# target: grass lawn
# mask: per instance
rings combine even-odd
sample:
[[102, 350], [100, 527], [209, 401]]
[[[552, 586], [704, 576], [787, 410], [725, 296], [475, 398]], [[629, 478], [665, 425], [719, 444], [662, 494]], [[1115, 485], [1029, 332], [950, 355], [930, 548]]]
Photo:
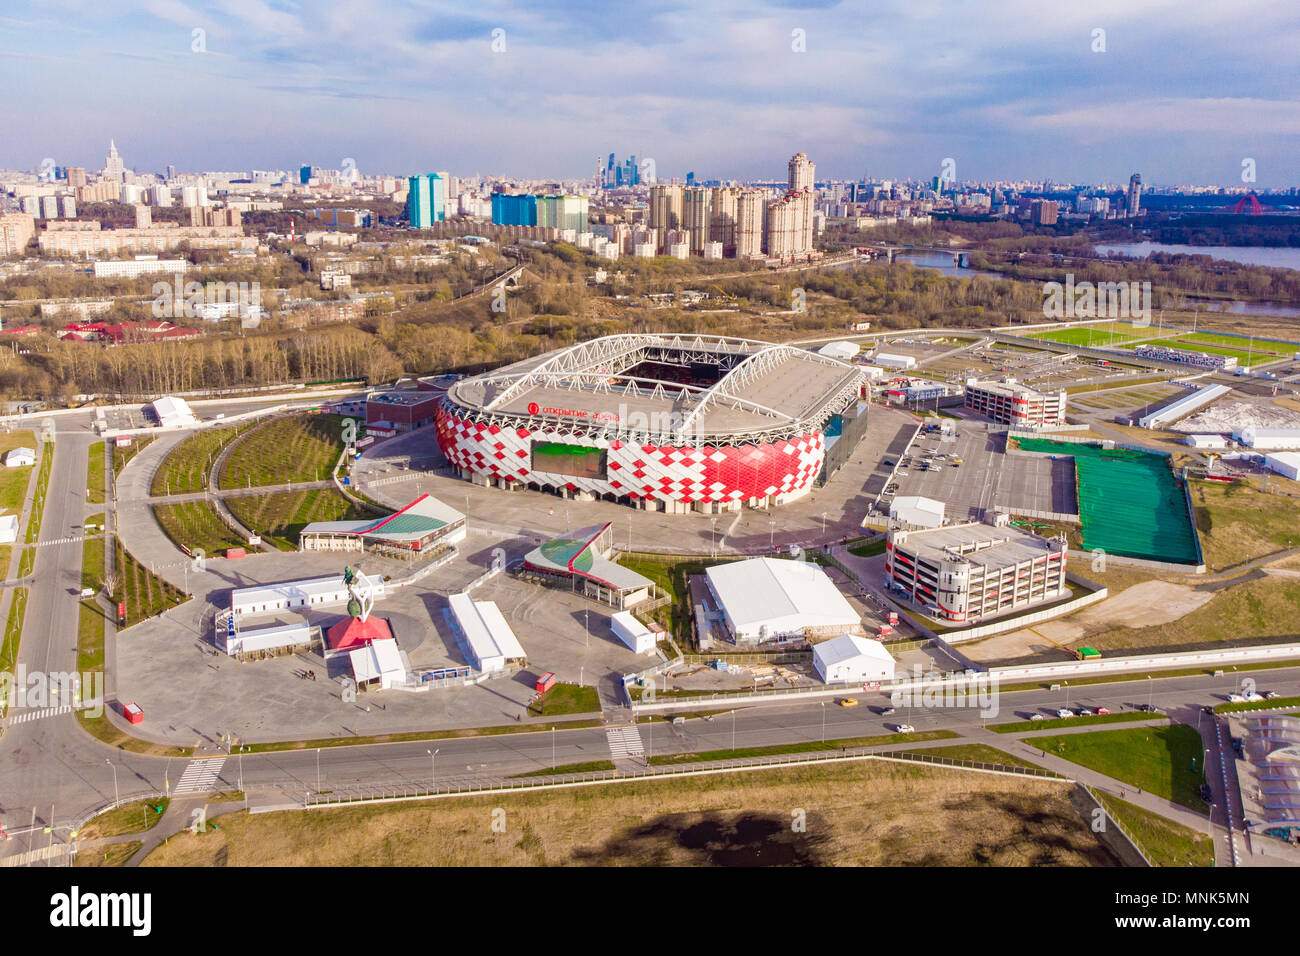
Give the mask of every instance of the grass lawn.
[[1253, 479], [1229, 484], [1206, 481], [1192, 481], [1189, 488], [1195, 511], [1195, 518], [1207, 567], [1212, 571], [1220, 570], [1300, 543], [1300, 511], [1293, 497], [1261, 492], [1262, 483]]
[[101, 537], [86, 539], [83, 544], [83, 562], [81, 578], [81, 588], [92, 588], [97, 591], [103, 587], [105, 567], [105, 539]]
[[1199, 795], [1199, 787], [1204, 782], [1203, 749], [1201, 739], [1195, 728], [1187, 725], [1171, 725], [1159, 727], [1119, 730], [1034, 738], [1033, 746], [1201, 813], [1208, 811]]
[[166, 797], [155, 800], [144, 800], [126, 804], [103, 813], [89, 821], [78, 834], [78, 839], [89, 841], [133, 833], [145, 832], [156, 826], [166, 811], [169, 801]]
[[17, 575], [20, 579], [31, 574], [34, 568], [37, 548], [33, 547], [25, 547], [20, 550], [20, 555]]
[[634, 557], [625, 556], [620, 563], [653, 581], [661, 594], [671, 595], [671, 602], [655, 610], [648, 615], [666, 628], [684, 650], [693, 650], [693, 629], [687, 577], [703, 573], [705, 568], [737, 558], [695, 559], [684, 560], [676, 556], [639, 554]]
[[1222, 714], [1261, 711], [1269, 711], [1280, 708], [1300, 706], [1300, 697], [1278, 697], [1274, 699], [1256, 702], [1226, 703], [1215, 707], [1215, 713]]
[[1026, 337], [1068, 345], [1091, 347], [1104, 347], [1110, 343], [1139, 342], [1159, 337], [1161, 333], [1160, 328], [1149, 326], [1140, 328], [1136, 327], [1130, 322], [1108, 322], [1057, 330], [1026, 332]]
[[155, 506], [152, 510], [163, 531], [173, 543], [192, 552], [200, 550], [206, 555], [216, 555], [229, 548], [247, 545], [220, 517], [213, 505], [205, 501], [191, 501], [181, 503]]
[[0, 577], [7, 578], [13, 550], [11, 545], [0, 545]]
[[1044, 769], [1028, 761], [983, 743], [973, 743], [936, 748], [927, 748], [918, 752], [930, 755], [970, 761], [1041, 770]]
[[598, 693], [594, 686], [580, 686], [569, 683], [557, 683], [538, 700], [529, 704], [528, 709], [530, 713], [540, 716], [595, 713], [601, 710]]
[[78, 850], [73, 863], [74, 867], [122, 867], [143, 845], [142, 841], [128, 841], [87, 848]]
[[115, 446], [113, 450], [113, 471], [115, 478], [119, 475], [123, 469], [134, 457], [156, 439], [152, 437], [144, 437], [134, 436], [130, 445], [119, 447]]
[[125, 601], [127, 627], [160, 613], [186, 600], [186, 596], [177, 588], [151, 572], [148, 568], [141, 564], [122, 546], [120, 541], [115, 540], [115, 566], [120, 576], [120, 583], [113, 601]]
[[511, 778], [546, 776], [564, 774], [577, 774], [615, 770], [613, 762], [608, 760], [568, 764], [546, 769], [511, 775]]
[[78, 645], [78, 670], [83, 673], [104, 670], [104, 632], [107, 619], [104, 613], [93, 600], [85, 599], [79, 603]]
[[27, 588], [14, 588], [2, 643], [0, 647], [0, 670], [12, 672], [17, 659], [25, 614], [28, 592]]
[[960, 736], [955, 732], [944, 729], [906, 734], [892, 734], [862, 737], [832, 739], [825, 741], [810, 741], [793, 744], [764, 747], [729, 749], [692, 753], [657, 755], [649, 757], [652, 765], [668, 765], [737, 759], [760, 756], [809, 753], [846, 748], [856, 748], [953, 738]]
[[356, 506], [333, 487], [226, 498], [226, 504], [237, 519], [265, 541], [282, 550], [296, 550], [300, 532], [305, 525], [312, 522], [363, 519], [375, 515]]
[[244, 432], [232, 449], [218, 478], [219, 488], [228, 489], [293, 482], [310, 482], [328, 479], [334, 465], [342, 451], [343, 416], [316, 414], [273, 419]]
[[[33, 465], [9, 468], [0, 466], [0, 510], [21, 513]], [[19, 430], [0, 434], [0, 455], [16, 446], [37, 449], [35, 434], [29, 430]]]
[[[175, 835], [147, 857], [150, 866], [272, 865], [285, 866], [594, 866], [895, 865], [1114, 866], [1117, 862], [1070, 804], [1070, 787], [1057, 781], [967, 774], [921, 765], [856, 761], [700, 777], [649, 779], [561, 790], [540, 790], [423, 802], [343, 807], [309, 813], [230, 814], [221, 818], [221, 831]], [[793, 807], [806, 810], [806, 830], [792, 828]], [[491, 827], [495, 808], [504, 810], [504, 829]]]
[[52, 445], [42, 449], [38, 464], [38, 476], [25, 538], [26, 542], [30, 544], [38, 541], [43, 513], [44, 501], [48, 487], [53, 458]]
[[154, 496], [179, 494], [203, 491], [206, 487], [209, 468], [226, 444], [235, 439], [240, 429], [227, 427], [199, 430], [175, 446], [163, 459], [153, 477], [150, 494]]
[[1124, 712], [1105, 715], [1081, 716], [1070, 718], [1055, 718], [1038, 721], [1025, 720], [991, 725], [988, 729], [1000, 733], [1015, 733], [1039, 730], [1046, 730], [1085, 725], [1167, 719], [1164, 714], [1157, 714], [1134, 712]]
[[882, 538], [877, 540], [872, 541], [859, 545], [853, 546], [848, 549], [849, 553], [857, 557], [874, 557], [885, 553], [888, 539]]
[[[248, 745], [244, 748], [244, 752], [262, 753], [364, 745], [380, 743], [392, 743], [501, 735], [505, 734], [549, 732], [549, 727], [544, 728], [534, 724], [518, 724], [436, 731], [404, 732], [351, 738], [337, 737], [272, 742]], [[601, 726], [603, 721], [599, 719], [581, 719], [557, 723], [556, 727], [561, 730]]]
[[89, 503], [101, 504], [105, 502], [106, 487], [105, 482], [105, 465], [104, 442], [92, 443], [89, 448], [87, 479], [87, 487], [89, 494], [87, 499]]
[[1108, 814], [1117, 819], [1134, 838], [1153, 864], [1164, 867], [1173, 866], [1192, 866], [1209, 867], [1214, 865], [1214, 847], [1211, 837], [1128, 802], [1098, 791], [1096, 795]]

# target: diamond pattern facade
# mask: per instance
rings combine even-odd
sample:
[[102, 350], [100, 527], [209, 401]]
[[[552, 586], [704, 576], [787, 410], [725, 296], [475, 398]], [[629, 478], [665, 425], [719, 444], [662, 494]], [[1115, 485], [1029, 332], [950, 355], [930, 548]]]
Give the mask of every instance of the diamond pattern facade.
[[[439, 406], [436, 418], [437, 441], [448, 461], [459, 468], [493, 479], [592, 492], [681, 503], [731, 503], [772, 496], [778, 502], [798, 497], [811, 488], [822, 467], [824, 456], [823, 434], [817, 432], [763, 444], [684, 446], [631, 445], [618, 440], [585, 439], [521, 427], [507, 428], [459, 417]], [[607, 476], [602, 480], [530, 471], [532, 441], [578, 444], [607, 450]]]

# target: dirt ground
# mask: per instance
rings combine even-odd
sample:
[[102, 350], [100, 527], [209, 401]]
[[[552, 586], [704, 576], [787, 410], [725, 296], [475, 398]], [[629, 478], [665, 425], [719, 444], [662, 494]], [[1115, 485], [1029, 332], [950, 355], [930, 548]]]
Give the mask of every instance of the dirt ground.
[[950, 865], [1050, 866], [1117, 866], [1070, 801], [1070, 784], [864, 761], [851, 763], [410, 804], [222, 817], [220, 831], [175, 836], [146, 859], [153, 866], [384, 866], [693, 865], [720, 866], [790, 865], [927, 866]]
[[1148, 580], [1128, 587], [1102, 601], [1068, 617], [1043, 623], [961, 646], [963, 652], [976, 660], [997, 660], [1044, 652], [1063, 645], [1074, 646], [1089, 635], [1112, 630], [1119, 624], [1133, 628], [1158, 626], [1171, 623], [1200, 608], [1216, 596], [1211, 592], [1198, 591], [1189, 586], [1156, 580]]

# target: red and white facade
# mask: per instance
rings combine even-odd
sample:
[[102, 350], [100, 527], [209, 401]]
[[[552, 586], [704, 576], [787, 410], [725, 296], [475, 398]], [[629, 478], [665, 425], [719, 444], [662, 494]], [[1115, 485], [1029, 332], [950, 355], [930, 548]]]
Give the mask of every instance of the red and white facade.
[[999, 423], [1028, 429], [1065, 424], [1067, 393], [1063, 390], [1052, 392], [1041, 392], [1009, 380], [1005, 382], [983, 382], [967, 381], [965, 388], [964, 406]]
[[[824, 441], [821, 432], [756, 444], [651, 445], [630, 443], [616, 438], [589, 437], [524, 425], [504, 426], [455, 415], [444, 406], [437, 411], [436, 424], [437, 439], [445, 457], [468, 477], [477, 476], [499, 486], [533, 485], [569, 493], [586, 492], [602, 497], [635, 500], [641, 507], [667, 511], [701, 511], [734, 510], [745, 504], [781, 504], [803, 496], [812, 488], [824, 461]], [[551, 442], [582, 445], [606, 451], [606, 472], [604, 480], [532, 471], [532, 443]]]

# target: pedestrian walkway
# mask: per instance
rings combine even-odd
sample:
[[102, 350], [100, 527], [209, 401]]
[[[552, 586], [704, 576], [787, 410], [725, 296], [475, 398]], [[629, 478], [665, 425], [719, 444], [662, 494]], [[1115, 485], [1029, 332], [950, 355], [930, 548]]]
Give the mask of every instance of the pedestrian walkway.
[[625, 724], [606, 728], [606, 734], [612, 757], [615, 761], [624, 760], [633, 760], [644, 761], [645, 753], [638, 726], [634, 724]]
[[8, 717], [5, 723], [10, 726], [44, 718], [73, 712], [76, 708], [72, 705], [63, 705], [18, 713]]
[[0, 861], [0, 867], [11, 867], [28, 866], [36, 862], [53, 859], [67, 854], [69, 850], [68, 844], [54, 844], [49, 846], [32, 850], [6, 857]]
[[205, 792], [212, 790], [226, 759], [225, 757], [194, 759], [187, 766], [172, 793], [176, 796]]

